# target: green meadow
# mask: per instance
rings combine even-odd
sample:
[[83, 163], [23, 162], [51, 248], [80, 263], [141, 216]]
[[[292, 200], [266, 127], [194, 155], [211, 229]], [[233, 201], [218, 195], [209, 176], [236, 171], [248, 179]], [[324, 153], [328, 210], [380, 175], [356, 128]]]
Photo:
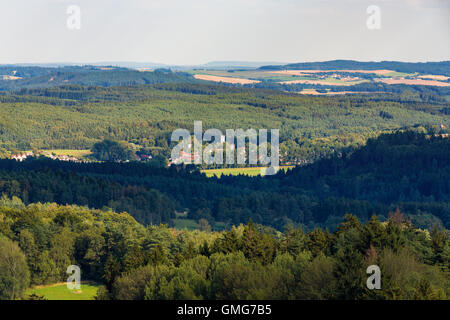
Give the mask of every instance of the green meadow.
[[71, 156], [78, 158], [82, 158], [91, 154], [91, 151], [89, 150], [82, 150], [62, 149], [54, 149], [52, 150], [44, 150], [42, 151], [46, 154], [64, 155]]
[[[207, 177], [212, 177], [214, 176], [219, 177], [223, 175], [238, 175], [257, 176], [261, 174], [261, 169], [266, 171], [266, 167], [248, 167], [246, 168], [233, 168], [213, 169], [209, 169], [201, 170], [201, 172], [206, 174]], [[281, 169], [279, 170], [285, 170], [285, 171], [291, 168], [293, 168], [293, 166], [283, 166], [279, 168]]]
[[100, 285], [93, 283], [81, 283], [81, 290], [68, 290], [66, 283], [58, 283], [56, 284], [48, 285], [31, 288], [26, 291], [25, 296], [30, 296], [28, 295], [35, 294], [41, 296], [48, 300], [93, 300], [95, 296]]

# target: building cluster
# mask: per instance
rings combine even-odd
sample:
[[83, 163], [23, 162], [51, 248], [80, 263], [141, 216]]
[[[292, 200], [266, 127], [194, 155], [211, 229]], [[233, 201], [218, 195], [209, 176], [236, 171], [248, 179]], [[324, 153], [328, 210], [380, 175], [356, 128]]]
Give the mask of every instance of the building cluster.
[[180, 153], [179, 157], [175, 159], [171, 159], [170, 163], [169, 161], [169, 166], [171, 166], [172, 164], [179, 165], [177, 164], [188, 163], [196, 163], [200, 158], [199, 154], [197, 152], [191, 153], [186, 152], [184, 151], [180, 151]]
[[42, 156], [43, 155], [53, 160], [65, 161], [80, 162], [82, 162], [77, 158], [72, 156], [64, 155], [56, 155], [52, 154], [50, 155], [46, 155], [41, 152], [35, 155], [34, 153], [30, 151], [31, 152], [25, 152], [17, 154], [12, 155], [9, 159], [15, 160], [21, 162], [30, 157]]
[[75, 162], [79, 162], [81, 161], [77, 158], [72, 156], [64, 155], [53, 155], [53, 154], [48, 157], [52, 159], [52, 160], [69, 161]]
[[143, 154], [136, 154], [136, 160], [139, 161], [147, 161], [152, 159], [152, 156], [151, 155]]
[[21, 162], [27, 158], [30, 157], [34, 157], [33, 152], [26, 152], [22, 153], [14, 155], [11, 156], [11, 159]]

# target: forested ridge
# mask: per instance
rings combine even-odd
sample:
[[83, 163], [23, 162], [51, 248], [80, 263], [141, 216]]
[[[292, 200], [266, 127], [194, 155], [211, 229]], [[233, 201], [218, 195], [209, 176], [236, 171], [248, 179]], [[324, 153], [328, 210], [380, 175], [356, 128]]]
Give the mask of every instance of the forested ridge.
[[16, 150], [47, 149], [90, 149], [95, 143], [105, 139], [125, 141], [135, 148], [149, 150], [153, 155], [160, 154], [169, 157], [171, 148], [170, 136], [174, 129], [185, 128], [192, 132], [194, 121], [203, 121], [203, 129], [216, 128], [223, 132], [227, 129], [280, 129], [281, 163], [292, 164], [307, 163], [343, 150], [364, 144], [365, 140], [386, 131], [413, 126], [433, 127], [438, 131], [441, 124], [449, 128], [448, 103], [428, 99], [427, 96], [405, 95], [399, 96], [391, 95], [378, 97], [366, 96], [311, 97], [265, 89], [239, 88], [215, 85], [180, 83], [163, 83], [151, 85], [111, 87], [88, 87], [74, 85], [50, 88], [25, 89], [0, 95], [0, 149], [10, 153]]
[[261, 177], [231, 176], [207, 178], [195, 166], [162, 168], [143, 163], [69, 163], [45, 159], [29, 160], [20, 163], [13, 160], [0, 160], [0, 192], [10, 197], [17, 196], [27, 203], [42, 202], [53, 202], [83, 205], [100, 209], [109, 207], [116, 211], [127, 211], [143, 224], [171, 223], [175, 212], [188, 211], [188, 217], [195, 220], [206, 219], [214, 226], [215, 222], [223, 222], [229, 225], [249, 222], [250, 218], [257, 223], [271, 226], [281, 230], [290, 225], [312, 229], [317, 226], [334, 229], [346, 213], [353, 213], [365, 222], [375, 213], [385, 220], [389, 212], [399, 208], [420, 227], [430, 228], [435, 224], [450, 228], [450, 143], [449, 139], [411, 131], [382, 135], [376, 139], [369, 140], [366, 145], [352, 152], [342, 154], [272, 176]]
[[164, 69], [158, 69], [153, 72], [143, 72], [126, 68], [114, 67], [76, 66], [71, 66], [48, 68], [38, 67], [4, 66], [0, 66], [0, 75], [14, 75], [15, 80], [5, 80], [0, 77], [0, 91], [8, 90], [6, 91], [17, 90], [27, 88], [40, 88], [55, 87], [69, 84], [71, 85], [102, 86], [106, 87], [113, 86], [124, 86], [144, 84], [151, 84], [177, 82], [181, 82], [188, 83], [197, 81], [188, 74], [181, 72], [174, 72]]

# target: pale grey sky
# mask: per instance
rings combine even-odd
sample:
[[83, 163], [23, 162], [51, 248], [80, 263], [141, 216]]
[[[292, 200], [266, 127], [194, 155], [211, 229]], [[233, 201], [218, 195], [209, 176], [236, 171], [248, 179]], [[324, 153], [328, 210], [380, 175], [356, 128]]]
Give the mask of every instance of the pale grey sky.
[[[409, 61], [431, 61], [450, 60], [450, 0], [208, 0], [0, 0], [0, 63], [84, 62], [117, 61], [156, 62], [171, 64], [196, 64], [220, 60], [298, 62], [338, 59], [352, 59], [366, 61], [390, 60]], [[369, 30], [366, 25], [367, 16], [366, 10], [369, 5], [378, 5], [381, 10], [381, 30]], [[66, 11], [70, 5], [77, 5], [81, 10], [81, 30], [71, 30], [65, 25], [69, 16]]]

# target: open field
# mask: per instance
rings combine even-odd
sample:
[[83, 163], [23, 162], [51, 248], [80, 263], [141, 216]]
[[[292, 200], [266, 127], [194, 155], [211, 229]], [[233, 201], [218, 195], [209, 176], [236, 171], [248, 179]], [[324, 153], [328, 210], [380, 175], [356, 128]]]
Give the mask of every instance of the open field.
[[[263, 80], [267, 80], [284, 84], [302, 84], [325, 85], [333, 86], [340, 85], [353, 85], [369, 81], [354, 77], [351, 78], [347, 77], [338, 78], [332, 77], [319, 77], [313, 73], [326, 72], [333, 72], [326, 70], [305, 70], [301, 72], [297, 70], [271, 71], [261, 71], [257, 70], [245, 71], [237, 71], [229, 72], [227, 71], [204, 70], [200, 71], [193, 71], [192, 73], [196, 79], [219, 82], [246, 84], [258, 83]], [[390, 70], [385, 70], [390, 72]]]
[[[307, 85], [338, 86], [350, 86], [373, 81], [388, 84], [422, 85], [446, 87], [450, 85], [450, 83], [445, 82], [449, 77], [436, 75], [420, 75], [416, 72], [412, 73], [399, 72], [387, 69], [371, 70], [347, 70], [341, 69], [331, 70], [278, 70], [274, 71], [260, 70], [193, 70], [189, 72], [197, 79], [218, 82], [237, 84], [254, 84], [263, 81], [270, 81], [288, 85], [302, 84]], [[353, 73], [374, 74], [375, 78], [371, 80], [358, 77], [348, 76], [348, 73]], [[322, 75], [325, 73], [329, 75]]]
[[[194, 75], [211, 75], [221, 77], [246, 78], [244, 79], [271, 79], [278, 76], [273, 74], [273, 73], [269, 71], [251, 70], [247, 70], [243, 71], [237, 70], [228, 71], [224, 70], [194, 70], [189, 72]], [[277, 75], [280, 76], [287, 76], [285, 75]]]
[[20, 77], [8, 75], [4, 75], [2, 76], [3, 78], [1, 79], [6, 80], [17, 80], [22, 78]]
[[[252, 167], [248, 168], [234, 168], [214, 169], [210, 169], [202, 170], [201, 172], [206, 174], [207, 177], [212, 177], [214, 176], [219, 177], [222, 175], [238, 175], [257, 176], [261, 174], [261, 169], [266, 169], [263, 167]], [[293, 168], [293, 166], [283, 166], [279, 168], [281, 169], [279, 170], [285, 170], [285, 171], [291, 168]]]
[[411, 79], [400, 79], [387, 78], [383, 79], [375, 79], [376, 82], [382, 82], [388, 84], [398, 84], [417, 85], [438, 86], [442, 87], [446, 87], [450, 86], [450, 83], [447, 83], [434, 80]]
[[[281, 81], [300, 80], [322, 80], [318, 76], [314, 74], [319, 72], [297, 72], [296, 70], [274, 71], [261, 71], [257, 70], [243, 71], [235, 71], [231, 72], [227, 71], [205, 70], [200, 71], [193, 71], [194, 77], [200, 79], [207, 76], [217, 76], [219, 79], [223, 77], [225, 78], [244, 79], [255, 81], [260, 80], [269, 80], [281, 82]], [[338, 81], [340, 80], [332, 77], [327, 77], [323, 80], [331, 80]], [[326, 70], [322, 72], [332, 72]], [[341, 80], [345, 80], [344, 76]]]
[[202, 80], [218, 82], [230, 83], [235, 84], [248, 84], [257, 83], [261, 81], [247, 79], [241, 78], [223, 77], [211, 75], [207, 75], [198, 74], [194, 75], [194, 78]]
[[421, 75], [423, 76], [419, 76], [419, 78], [426, 79], [439, 80], [443, 81], [447, 81], [450, 77], [445, 76], [441, 75]]
[[417, 72], [413, 73], [409, 73], [393, 71], [392, 72], [385, 74], [379, 75], [383, 78], [397, 78], [414, 77], [418, 76], [418, 74]]
[[[329, 81], [335, 83], [347, 83], [348, 81], [345, 77], [338, 79], [331, 77], [327, 77], [322, 79], [313, 74], [291, 73], [289, 71], [261, 71], [257, 70], [247, 71], [232, 71], [234, 72], [209, 70], [207, 71], [194, 71], [193, 73], [195, 78], [203, 80], [227, 82], [231, 83], [229, 79], [235, 79], [249, 83], [248, 81], [255, 81], [252, 83], [257, 83], [261, 80], [270, 80], [270, 81], [282, 83], [290, 81]], [[358, 81], [358, 78], [354, 79]]]
[[95, 296], [100, 285], [93, 283], [82, 283], [80, 291], [74, 290], [69, 290], [65, 282], [61, 282], [63, 283], [59, 283], [41, 286], [37, 286], [33, 288], [28, 289], [25, 294], [27, 296], [33, 293], [40, 296], [44, 296], [48, 300], [93, 300]]
[[360, 91], [362, 92], [356, 91], [335, 91], [319, 92], [315, 89], [303, 89], [300, 93], [299, 91], [300, 94], [305, 95], [336, 95], [355, 94], [368, 94], [372, 92], [366, 92]]
[[89, 150], [78, 150], [60, 149], [55, 149], [51, 150], [43, 150], [43, 152], [47, 155], [55, 154], [56, 155], [63, 155], [72, 156], [77, 158], [81, 158], [87, 156], [91, 154], [91, 151]]
[[335, 72], [356, 73], [367, 73], [365, 74], [373, 73], [379, 75], [386, 75], [391, 73], [395, 71], [389, 70], [283, 70], [281, 71], [270, 71], [270, 73], [277, 73], [295, 75], [302, 75], [314, 73], [324, 73]]
[[355, 80], [349, 81], [341, 79], [329, 78], [325, 78], [327, 79], [307, 80], [298, 80], [284, 81], [279, 83], [286, 84], [309, 84], [318, 85], [339, 86], [349, 86], [365, 82], [368, 80], [364, 80], [354, 81]]
[[409, 73], [399, 72], [391, 70], [381, 69], [383, 70], [344, 70], [291, 70], [271, 71], [268, 73], [276, 74], [293, 75], [302, 76], [321, 73], [353, 73], [370, 74], [374, 74], [381, 77], [400, 77], [413, 76], [417, 76], [418, 73]]

